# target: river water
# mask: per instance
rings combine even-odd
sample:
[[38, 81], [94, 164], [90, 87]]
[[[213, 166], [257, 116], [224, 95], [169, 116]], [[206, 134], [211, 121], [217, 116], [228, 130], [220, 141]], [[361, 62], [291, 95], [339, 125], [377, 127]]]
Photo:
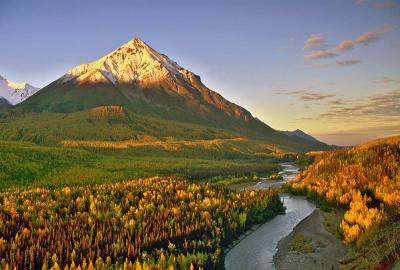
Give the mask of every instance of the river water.
[[[264, 270], [275, 269], [273, 261], [273, 256], [277, 250], [276, 248], [278, 241], [288, 235], [298, 223], [309, 215], [315, 210], [315, 206], [302, 197], [294, 196], [284, 194], [280, 196], [286, 208], [286, 214], [279, 215], [250, 232], [227, 253], [225, 259], [225, 270]], [[280, 181], [264, 179], [249, 189], [265, 189], [274, 186], [279, 186], [296, 176], [300, 170], [292, 164], [288, 163], [284, 163], [280, 165], [284, 168], [280, 173], [284, 179]]]

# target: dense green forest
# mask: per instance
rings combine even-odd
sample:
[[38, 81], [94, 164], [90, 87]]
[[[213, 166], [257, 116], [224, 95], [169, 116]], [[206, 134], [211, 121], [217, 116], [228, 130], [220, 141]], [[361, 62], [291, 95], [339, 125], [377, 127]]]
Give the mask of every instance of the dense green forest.
[[319, 142], [314, 142], [292, 137], [286, 136], [268, 127], [268, 133], [263, 129], [252, 129], [247, 127], [231, 128], [183, 122], [153, 117], [148, 115], [140, 115], [124, 107], [118, 106], [102, 106], [87, 110], [68, 113], [51, 113], [47, 112], [37, 113], [25, 113], [13, 108], [5, 112], [0, 113], [0, 140], [13, 141], [27, 141], [46, 146], [60, 146], [65, 141], [78, 141], [117, 142], [134, 141], [139, 142], [153, 140], [163, 141], [170, 140], [184, 140], [188, 141], [221, 139], [222, 140], [244, 138], [245, 140], [228, 143], [231, 149], [237, 147], [242, 150], [244, 143], [246, 148], [250, 147], [253, 154], [260, 152], [280, 150], [286, 152], [296, 152], [330, 148], [326, 144]]
[[148, 146], [123, 149], [84, 148], [48, 147], [25, 142], [8, 142], [0, 141], [0, 190], [11, 188], [31, 186], [40, 187], [57, 187], [87, 184], [115, 182], [124, 180], [157, 175], [169, 176], [174, 175], [202, 181], [218, 175], [223, 176], [227, 179], [231, 177], [262, 175], [269, 175], [279, 170], [278, 161], [291, 159], [291, 156], [274, 157], [270, 156], [258, 156], [242, 154], [235, 154], [223, 148], [209, 149], [198, 147], [187, 147], [178, 151], [169, 151], [160, 146]]

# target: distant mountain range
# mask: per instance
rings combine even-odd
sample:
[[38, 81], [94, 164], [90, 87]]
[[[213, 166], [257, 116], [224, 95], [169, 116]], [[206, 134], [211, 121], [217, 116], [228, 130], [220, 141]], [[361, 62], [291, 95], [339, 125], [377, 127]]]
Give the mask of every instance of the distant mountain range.
[[318, 140], [312, 136], [306, 133], [299, 129], [297, 129], [293, 131], [279, 131], [282, 133], [288, 136], [293, 137], [293, 136], [305, 139], [311, 141], [317, 142]]
[[25, 100], [34, 94], [38, 91], [39, 91], [39, 88], [33, 86], [27, 83], [20, 83], [9, 80], [5, 78], [0, 75], [0, 98], [7, 100], [8, 104], [15, 105]]
[[[135, 38], [103, 57], [93, 62], [80, 65], [70, 70], [63, 76], [11, 109], [10, 113], [14, 117], [8, 128], [15, 130], [3, 133], [23, 139], [29, 134], [36, 133], [36, 137], [40, 137], [40, 132], [58, 127], [53, 133], [59, 133], [67, 124], [69, 129], [79, 127], [79, 133], [72, 136], [74, 138], [103, 140], [116, 138], [128, 140], [135, 136], [163, 134], [164, 137], [176, 136], [201, 139], [238, 136], [256, 139], [265, 143], [279, 146], [290, 150], [328, 149], [326, 144], [300, 136], [289, 136], [273, 129], [255, 117], [247, 110], [227, 100], [204, 85], [199, 76], [180, 66], [165, 55], [156, 51], [139, 38]], [[80, 126], [90, 120], [93, 124], [93, 114], [100, 114], [102, 119], [106, 119], [114, 130], [117, 124], [125, 131], [117, 135], [108, 130], [97, 130], [96, 135], [91, 134], [100, 127], [92, 125], [90, 131]], [[61, 132], [57, 138], [62, 139], [70, 139], [66, 134], [70, 132]], [[22, 119], [15, 119], [15, 115], [23, 115]], [[35, 131], [28, 128], [33, 122]], [[53, 127], [48, 126], [48, 121], [53, 121]], [[60, 113], [66, 115], [60, 119]], [[46, 122], [39, 117], [46, 117]], [[20, 130], [18, 134], [14, 134], [16, 130]], [[162, 132], [169, 129], [172, 132]], [[142, 122], [147, 124], [138, 126]], [[38, 141], [47, 141], [43, 138]], [[117, 114], [119, 121], [115, 120]]]

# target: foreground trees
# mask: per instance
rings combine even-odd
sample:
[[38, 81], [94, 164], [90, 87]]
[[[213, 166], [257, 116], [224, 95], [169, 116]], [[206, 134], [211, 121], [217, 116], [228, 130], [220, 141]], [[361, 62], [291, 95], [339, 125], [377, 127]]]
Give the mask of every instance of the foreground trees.
[[234, 192], [221, 187], [193, 184], [187, 181], [171, 178], [152, 178], [121, 183], [58, 189], [54, 190], [40, 189], [17, 190], [0, 194], [0, 269], [106, 269], [114, 267], [126, 269], [204, 269], [221, 268], [223, 264], [222, 248], [253, 224], [264, 221], [285, 210], [276, 191], [256, 191]]

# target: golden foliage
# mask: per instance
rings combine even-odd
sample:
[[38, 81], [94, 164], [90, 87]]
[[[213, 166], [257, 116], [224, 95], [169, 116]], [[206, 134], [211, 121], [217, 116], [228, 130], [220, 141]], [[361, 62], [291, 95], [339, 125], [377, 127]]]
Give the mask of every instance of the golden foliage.
[[400, 214], [400, 136], [371, 142], [353, 148], [326, 152], [315, 155], [315, 161], [306, 170], [301, 173], [295, 182], [291, 184], [292, 188], [299, 190], [305, 189], [316, 193], [318, 197], [323, 198], [327, 201], [349, 208], [340, 226], [343, 231], [345, 242], [349, 243], [353, 242], [374, 225], [378, 225], [384, 219], [388, 212]]
[[166, 150], [175, 151], [180, 151], [183, 146], [198, 146], [207, 149], [218, 147], [222, 146], [225, 142], [234, 141], [242, 141], [247, 139], [241, 137], [229, 139], [222, 139], [200, 140], [192, 140], [188, 141], [184, 140], [175, 140], [171, 138], [167, 138], [166, 140], [158, 140], [158, 139], [146, 136], [145, 138], [139, 138], [139, 140], [115, 141], [89, 141], [69, 140], [65, 140], [61, 142], [64, 147], [78, 147], [97, 148], [120, 149], [126, 149], [131, 147], [160, 146]]
[[11, 191], [0, 194], [0, 269], [109, 269], [115, 266], [119, 269], [186, 269], [219, 268], [222, 264], [222, 248], [245, 229], [282, 211], [282, 204], [276, 191], [251, 191], [235, 192], [222, 187], [212, 187], [208, 185], [201, 185], [174, 178], [159, 178], [158, 177], [121, 183], [79, 187], [67, 187], [60, 189], [32, 189]]

